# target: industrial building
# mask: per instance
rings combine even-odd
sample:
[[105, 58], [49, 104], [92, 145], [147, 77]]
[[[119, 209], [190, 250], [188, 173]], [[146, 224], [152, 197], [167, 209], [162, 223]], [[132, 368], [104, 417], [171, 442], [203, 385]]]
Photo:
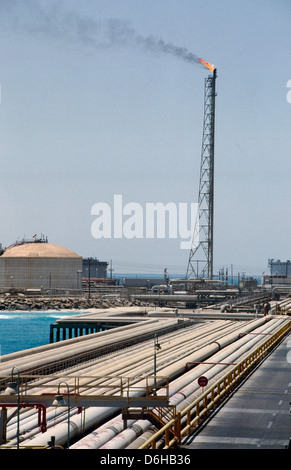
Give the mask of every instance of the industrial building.
[[276, 259], [268, 259], [268, 266], [270, 269], [270, 275], [263, 275], [262, 286], [266, 288], [283, 287], [291, 287], [291, 264], [290, 260], [285, 261], [281, 261], [280, 259], [274, 260]]
[[290, 260], [284, 261], [271, 259], [267, 262], [270, 268], [270, 275], [273, 276], [282, 276], [287, 277], [291, 276], [291, 264]]
[[2, 251], [0, 258], [0, 289], [2, 292], [15, 290], [24, 292], [35, 291], [46, 293], [72, 293], [81, 290], [82, 274], [82, 257], [70, 250], [60, 246], [48, 243], [46, 238], [30, 240], [23, 240], [14, 244]]
[[101, 278], [106, 279], [107, 277], [107, 272], [108, 262], [102, 261], [96, 258], [83, 258], [83, 263], [82, 274], [83, 278], [88, 279], [97, 278]]

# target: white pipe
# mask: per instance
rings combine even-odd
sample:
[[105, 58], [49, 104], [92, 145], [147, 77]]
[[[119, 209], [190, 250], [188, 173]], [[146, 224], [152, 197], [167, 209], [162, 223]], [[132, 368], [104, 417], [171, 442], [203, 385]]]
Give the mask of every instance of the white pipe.
[[[116, 328], [113, 330], [101, 332], [82, 337], [83, 341], [78, 338], [71, 339], [50, 345], [51, 347], [46, 346], [27, 350], [27, 354], [23, 354], [20, 356], [16, 353], [15, 357], [11, 357], [9, 361], [4, 358], [0, 365], [0, 376], [9, 375], [17, 357], [17, 366], [20, 373], [26, 371], [28, 362], [30, 369], [48, 364], [48, 358], [49, 356], [50, 362], [55, 362], [58, 360], [65, 360], [72, 355], [89, 352], [96, 349], [96, 340], [98, 337], [98, 349], [102, 346], [110, 346], [126, 339], [134, 338], [137, 334], [142, 335], [148, 332], [158, 332], [169, 326], [173, 326], [177, 324], [177, 320], [149, 321], [150, 325], [146, 322], [141, 324], [134, 324]], [[57, 349], [53, 354], [48, 355], [48, 349]], [[111, 332], [109, 338], [105, 337]], [[41, 351], [43, 347], [45, 350]]]
[[[191, 401], [195, 399], [195, 396], [193, 396], [193, 389], [196, 390], [196, 396], [198, 396], [197, 390], [199, 389], [199, 385], [195, 383], [193, 384], [194, 377], [192, 371], [192, 379], [189, 386], [188, 385], [188, 390], [185, 388], [181, 390], [173, 397], [171, 397], [170, 404], [176, 404], [183, 403], [182, 409], [187, 406], [187, 402], [185, 405], [185, 394], [192, 393]], [[220, 353], [215, 355], [210, 359], [217, 360], [221, 360], [226, 357], [229, 361], [235, 358], [239, 357], [243, 352], [241, 348], [240, 351], [236, 351], [233, 355], [228, 357], [224, 352], [224, 355]], [[250, 343], [244, 349], [248, 350], [252, 347], [254, 343], [261, 341], [257, 338], [250, 339], [246, 338], [242, 338], [242, 342], [246, 342]], [[212, 369], [212, 374], [214, 377], [216, 372], [214, 367], [208, 365], [204, 367], [204, 371], [208, 369]], [[196, 379], [201, 375], [201, 372], [196, 373]], [[221, 374], [221, 366], [219, 366]], [[114, 442], [117, 442], [116, 438]], [[217, 377], [214, 378], [217, 379]], [[226, 348], [229, 349], [231, 348]]]
[[[55, 417], [50, 416], [50, 413], [48, 413], [47, 418], [47, 427], [48, 431], [46, 432], [49, 432], [49, 428], [50, 428], [57, 425], [58, 424], [63, 422], [67, 422], [68, 418], [67, 412], [63, 410], [59, 416], [53, 416]], [[40, 431], [37, 423], [35, 423], [35, 426], [30, 429], [25, 430], [22, 428], [20, 428], [20, 440], [19, 438], [20, 443], [32, 438], [40, 434]], [[16, 445], [17, 441], [17, 440], [16, 436], [14, 439], [9, 439], [9, 443], [6, 444], [7, 448], [8, 447], [12, 445]], [[77, 409], [72, 409], [70, 413], [70, 420], [72, 416], [77, 414]], [[21, 434], [25, 431], [25, 435]], [[16, 432], [14, 432], [14, 437], [16, 434]], [[50, 412], [54, 414], [54, 411]], [[5, 444], [2, 446], [5, 447]]]
[[[47, 445], [51, 438], [51, 436], [55, 436], [55, 441], [57, 445], [65, 445], [67, 441], [68, 427], [68, 422], [65, 422], [53, 427], [44, 433], [40, 434], [33, 439], [28, 441], [26, 445], [33, 446], [40, 446]], [[100, 407], [98, 408], [94, 407], [86, 409], [86, 428], [90, 428], [94, 425], [99, 424], [109, 417], [114, 413], [114, 409], [111, 407]], [[83, 425], [83, 418], [81, 414], [77, 415], [78, 416], [73, 416], [70, 420], [70, 438], [74, 439], [77, 435], [78, 436]], [[25, 442], [20, 446], [25, 448]], [[118, 408], [115, 410], [118, 411]]]
[[[201, 375], [206, 376], [211, 384], [211, 381], [216, 382], [219, 377], [225, 373], [225, 369], [232, 366], [220, 365], [211, 366], [206, 364], [197, 366], [197, 370], [191, 371], [191, 380], [187, 386], [179, 390], [170, 400], [170, 404], [176, 405], [178, 410], [183, 410], [201, 394], [201, 388], [196, 381]], [[241, 345], [239, 349], [234, 349], [235, 345], [232, 346], [228, 352], [223, 351], [211, 357], [211, 362], [216, 362], [223, 361], [231, 363], [239, 359], [240, 360], [249, 353], [250, 350], [258, 343], [262, 343], [266, 339], [260, 339], [259, 336], [249, 339], [246, 343]], [[274, 330], [281, 326], [282, 322], [280, 322], [270, 328], [265, 332]]]
[[[138, 437], [128, 445], [124, 448], [127, 449], [137, 449], [143, 444], [156, 433], [157, 430], [155, 429], [153, 425], [151, 427], [141, 435]], [[158, 449], [158, 444], [157, 447]]]
[[[92, 440], [90, 444], [90, 435], [82, 439], [72, 446], [72, 448], [78, 448], [83, 446], [89, 446], [93, 445], [94, 448], [94, 443]], [[208, 352], [204, 351], [205, 357], [204, 355], [204, 360], [208, 357], [210, 357], [212, 353], [212, 348], [207, 347], [207, 351]], [[172, 383], [170, 385], [170, 395], [174, 393], [176, 388], [179, 388], [180, 385], [176, 386]], [[195, 359], [198, 360], [202, 359], [201, 355], [201, 351], [197, 351]], [[254, 322], [253, 328], [263, 323], [261, 319], [258, 321]], [[251, 328], [243, 328], [243, 332], [246, 332], [246, 330], [250, 331], [253, 329]], [[189, 374], [187, 379], [185, 380], [188, 381], [188, 382], [192, 380], [190, 374]], [[166, 374], [165, 373], [165, 369], [161, 371], [162, 376], [163, 375], [168, 375]], [[183, 367], [185, 370], [185, 358], [183, 361]], [[218, 347], [218, 345], [217, 344], [215, 349], [216, 351]], [[236, 332], [235, 338], [237, 338], [237, 334]], [[191, 360], [194, 360], [192, 355]], [[233, 339], [234, 341], [234, 339], [233, 335], [231, 335]], [[225, 339], [226, 344], [227, 343], [227, 339]], [[200, 354], [200, 356], [197, 355]]]
[[132, 442], [144, 432], [148, 430], [152, 426], [151, 423], [146, 420], [137, 420], [136, 422], [113, 438], [108, 442], [101, 447], [101, 449], [123, 449]]
[[[55, 381], [50, 381], [50, 383], [51, 387], [53, 383], [55, 383], [57, 387], [58, 379], [53, 380]], [[39, 379], [38, 384], [38, 385], [42, 382], [47, 381], [47, 379], [43, 379], [40, 381]], [[127, 352], [126, 355], [130, 355], [132, 358], [132, 354], [131, 352]], [[83, 373], [88, 373], [88, 369], [84, 370], [83, 368]], [[134, 356], [133, 361], [137, 359], [137, 356]], [[152, 347], [150, 351], [150, 357], [152, 354]], [[120, 371], [120, 365], [118, 360], [118, 367]], [[108, 368], [108, 366], [106, 366], [107, 368], [106, 372], [109, 373]], [[37, 389], [36, 387], [36, 391], [30, 393], [37, 393]], [[112, 362], [112, 359], [110, 358], [109, 362]], [[129, 364], [132, 364], [132, 361], [129, 361]], [[172, 347], [176, 345], [171, 344]], [[140, 345], [139, 348], [140, 349], [141, 349]], [[102, 361], [104, 361], [105, 362], [103, 358]], [[101, 373], [100, 371], [99, 369], [99, 373]], [[178, 340], [174, 341], [177, 342]], [[92, 367], [94, 367], [93, 365]], [[111, 370], [110, 372], [112, 372]], [[104, 380], [103, 378], [102, 380]], [[123, 364], [124, 366], [124, 363]]]
[[[77, 448], [82, 449], [95, 449], [101, 447], [111, 440], [117, 435], [122, 432], [124, 427], [124, 423], [122, 417], [118, 415], [118, 418], [110, 421], [106, 423], [106, 427], [104, 429], [98, 428], [98, 433], [96, 432], [91, 433], [91, 439], [85, 440], [82, 445]], [[132, 420], [128, 420], [128, 425], [131, 426], [136, 421]], [[72, 449], [75, 446], [71, 446]]]
[[[90, 408], [86, 410], [86, 428], [91, 428], [93, 421], [95, 425], [103, 420], [115, 411], [111, 408]], [[66, 441], [67, 431], [67, 427], [65, 423], [62, 425], [58, 426], [58, 429], [55, 433], [55, 427], [52, 435], [56, 435], [56, 443], [62, 445], [62, 440], [64, 445]], [[42, 445], [47, 442], [46, 439], [49, 440], [48, 436], [41, 435], [39, 440], [37, 436], [37, 438], [29, 442], [29, 445]], [[72, 437], [78, 434], [76, 427], [81, 426], [78, 423], [79, 420], [73, 418], [71, 427], [73, 436]], [[252, 327], [250, 330], [259, 324], [257, 320], [256, 322], [252, 322]], [[185, 365], [185, 359], [183, 362], [183, 368]], [[43, 444], [36, 444], [40, 442]], [[237, 337], [237, 331], [235, 336]], [[49, 432], [52, 433], [52, 431]]]

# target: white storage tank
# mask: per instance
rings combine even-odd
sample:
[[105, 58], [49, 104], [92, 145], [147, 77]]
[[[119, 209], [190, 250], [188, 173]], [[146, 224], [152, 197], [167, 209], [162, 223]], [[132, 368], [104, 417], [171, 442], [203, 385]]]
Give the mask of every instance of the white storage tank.
[[61, 292], [75, 291], [81, 289], [82, 269], [82, 257], [68, 249], [57, 245], [34, 241], [15, 245], [5, 250], [0, 257], [0, 290], [5, 291], [13, 289], [20, 290], [40, 290], [44, 293], [50, 291]]

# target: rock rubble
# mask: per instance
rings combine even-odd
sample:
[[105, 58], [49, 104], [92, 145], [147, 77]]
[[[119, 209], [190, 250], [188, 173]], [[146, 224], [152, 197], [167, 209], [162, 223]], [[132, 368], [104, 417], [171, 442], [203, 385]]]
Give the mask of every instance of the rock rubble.
[[105, 308], [129, 306], [142, 306], [147, 304], [137, 300], [118, 297], [112, 297], [100, 296], [91, 298], [81, 297], [54, 297], [36, 296], [38, 297], [26, 296], [24, 294], [10, 295], [6, 294], [0, 298], [0, 310], [5, 310], [9, 311], [13, 310], [21, 310], [25, 311], [34, 310], [79, 310], [95, 308]]

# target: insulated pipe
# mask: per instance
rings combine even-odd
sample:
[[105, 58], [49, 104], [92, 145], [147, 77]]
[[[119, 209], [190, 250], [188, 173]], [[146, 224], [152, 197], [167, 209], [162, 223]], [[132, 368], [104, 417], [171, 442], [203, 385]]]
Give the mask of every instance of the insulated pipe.
[[[201, 388], [196, 381], [200, 375], [206, 376], [209, 380], [209, 384], [211, 381], [216, 382], [219, 377], [224, 374], [226, 368], [221, 366], [217, 366], [207, 369], [207, 365], [204, 366], [197, 366], [197, 371], [195, 375], [193, 375], [193, 382], [186, 387], [182, 389], [173, 397], [171, 397], [171, 404], [176, 404], [178, 410], [182, 410], [196, 398], [200, 395]], [[224, 359], [230, 362], [234, 360], [239, 359], [244, 356], [248, 354], [250, 349], [254, 346], [256, 342], [261, 343], [259, 339], [254, 339], [249, 342], [250, 344], [243, 345], [240, 349], [229, 355], [224, 357]], [[221, 359], [217, 354], [211, 358], [214, 360], [219, 360]]]
[[[76, 355], [84, 352], [92, 350], [92, 343], [95, 350], [96, 346], [96, 335], [98, 335], [98, 345], [101, 346], [112, 344], [115, 339], [119, 340], [120, 338], [124, 338], [124, 331], [112, 332], [108, 339], [104, 338], [103, 332], [92, 335], [94, 337], [82, 342], [79, 347], [79, 340], [75, 343], [74, 340], [64, 340], [63, 344], [69, 342], [66, 347], [62, 344], [57, 348], [55, 353], [51, 355], [53, 362], [62, 359], [67, 359], [68, 355], [72, 354]], [[19, 370], [25, 372], [28, 362], [30, 365], [30, 369], [33, 367], [38, 367], [42, 366], [44, 362], [47, 363], [47, 350], [41, 354], [37, 352], [43, 348], [42, 347], [33, 349], [30, 352], [17, 362]], [[9, 363], [4, 364], [4, 371], [2, 362], [0, 365], [0, 375], [7, 375], [10, 373], [12, 365], [7, 364]], [[156, 331], [155, 327], [148, 329], [148, 325], [143, 324], [143, 332], [150, 331]], [[165, 324], [162, 320], [162, 324], [163, 328], [169, 325], [169, 323]], [[30, 357], [31, 355], [36, 359], [32, 360]], [[174, 325], [171, 321], [170, 325]], [[130, 333], [127, 337], [131, 337]], [[156, 326], [155, 324], [150, 326]]]
[[[96, 337], [89, 339], [80, 345], [78, 343], [70, 345], [65, 349], [63, 344], [61, 348], [57, 348], [56, 352], [48, 357], [47, 350], [35, 360], [29, 360], [29, 368], [27, 367], [28, 359], [27, 357], [19, 358], [17, 363], [20, 373], [25, 373], [26, 370], [35, 368], [62, 360], [67, 360], [70, 358], [82, 353], [88, 353], [96, 349]], [[127, 339], [136, 338], [138, 333], [141, 338], [147, 334], [145, 333], [155, 333], [159, 334], [159, 331], [163, 332], [166, 327], [177, 325], [177, 321], [170, 320], [164, 323], [159, 321], [159, 325], [153, 325], [149, 328], [144, 324], [139, 326], [139, 331], [135, 330], [133, 334], [118, 331], [118, 333], [112, 330], [112, 335], [108, 338], [102, 340], [101, 336], [97, 336], [98, 340], [98, 345], [97, 349], [99, 349], [103, 346], [111, 346]], [[10, 375], [12, 366], [6, 362], [3, 368], [0, 362], [0, 376]], [[101, 334], [102, 332], [91, 335], [93, 336]], [[67, 341], [72, 341], [70, 340], [65, 340], [64, 343]], [[35, 351], [31, 351], [32, 355]], [[14, 366], [15, 362], [12, 363]]]
[[157, 430], [156, 430], [153, 425], [149, 430], [145, 432], [140, 436], [133, 441], [128, 445], [124, 448], [127, 449], [137, 449], [143, 444], [156, 433]]
[[[90, 410], [89, 408], [88, 412]], [[99, 410], [100, 410], [100, 409], [99, 408]], [[87, 411], [86, 412], [87, 414]]]
[[[240, 339], [230, 344], [222, 350], [211, 356], [211, 362], [232, 362], [241, 356], [242, 352], [242, 347], [249, 349], [253, 347], [253, 345], [259, 342], [263, 342], [265, 339], [262, 340], [261, 336], [250, 336], [246, 335]], [[220, 371], [224, 369], [229, 366], [221, 365], [216, 365], [203, 364], [195, 366], [195, 368], [183, 375], [182, 375], [170, 384], [171, 391], [175, 391], [185, 393], [185, 387], [189, 384], [191, 385], [193, 382], [193, 375], [198, 374], [198, 376], [207, 374], [208, 370]], [[264, 330], [262, 326], [256, 330], [259, 333]], [[281, 322], [278, 322], [272, 329], [278, 328]], [[235, 359], [230, 357], [230, 354], [235, 355]], [[174, 392], [171, 396], [171, 401], [174, 394]], [[270, 328], [267, 329], [270, 331]]]
[[[126, 354], [131, 357], [127, 361], [128, 366], [130, 371], [132, 368], [132, 364], [135, 364], [135, 362], [139, 361], [139, 364], [147, 359], [152, 357], [152, 345], [147, 351], [147, 353], [143, 352], [141, 353], [140, 357], [136, 356], [133, 357], [131, 352]], [[113, 374], [117, 369], [120, 374], [121, 367], [120, 363], [121, 359], [119, 355], [118, 359], [118, 363], [112, 367], [108, 367], [103, 358], [102, 361], [105, 362], [104, 369], [105, 369], [104, 373], [107, 375]], [[86, 383], [89, 384], [89, 379], [85, 379], [83, 380], [80, 376], [80, 384], [83, 385]], [[175, 347], [177, 342], [182, 342], [179, 338], [172, 343], [170, 345], [172, 349]], [[97, 372], [99, 376], [102, 375], [102, 369], [99, 364], [97, 367]], [[82, 372], [87, 375], [90, 373], [90, 369], [84, 370], [84, 365]], [[104, 376], [99, 380], [93, 382], [95, 383], [102, 382], [104, 385]], [[126, 372], [125, 367], [126, 363], [122, 363], [123, 370], [123, 374]], [[56, 378], [54, 381], [51, 381], [51, 384], [59, 382]], [[39, 384], [48, 379], [43, 379], [42, 381], [38, 381], [38, 385]], [[193, 341], [193, 333], [192, 331], [190, 339]], [[91, 366], [91, 374], [94, 369], [95, 366]], [[163, 348], [167, 346], [167, 339]], [[175, 360], [175, 355], [170, 359]], [[208, 328], [214, 328], [210, 324]], [[112, 362], [112, 359], [109, 359], [110, 363]], [[171, 350], [168, 355], [172, 354]], [[170, 357], [165, 360], [169, 361]], [[193, 332], [198, 335], [199, 331], [197, 333]], [[184, 343], [182, 347], [185, 347]], [[189, 332], [188, 336], [191, 334]]]
[[[192, 381], [198, 378], [202, 375], [207, 377], [209, 381], [214, 378], [216, 381], [218, 376], [225, 372], [225, 370], [231, 366], [228, 366], [219, 364], [220, 362], [231, 363], [241, 360], [255, 345], [264, 341], [260, 336], [250, 337], [245, 336], [221, 351], [211, 357], [211, 362], [217, 362], [218, 364], [214, 365], [202, 364], [197, 366], [190, 375], [191, 379], [185, 387], [179, 389], [178, 393], [184, 396], [188, 396], [192, 391], [201, 388]], [[178, 404], [173, 400], [175, 400], [173, 395], [170, 400], [170, 404]], [[181, 385], [183, 380], [177, 379], [178, 386]], [[277, 325], [273, 329], [277, 329], [278, 325]], [[270, 328], [267, 330], [271, 331]]]
[[[210, 382], [211, 378], [215, 382], [217, 381], [218, 377], [225, 373], [225, 369], [230, 366], [223, 366], [219, 365], [212, 367], [206, 364], [203, 366], [197, 366], [197, 370], [192, 371], [192, 379], [188, 386], [181, 389], [170, 399], [170, 404], [176, 405], [177, 409], [181, 411], [199, 396], [201, 388], [196, 381], [197, 378], [202, 375], [207, 377]], [[211, 361], [219, 361], [223, 360], [230, 362], [241, 358], [248, 354], [250, 349], [258, 343], [263, 343], [258, 337], [249, 340], [246, 344], [241, 345], [241, 347], [233, 352], [234, 346], [232, 348], [228, 347], [230, 351], [223, 354], [223, 351], [213, 356]], [[276, 329], [277, 325], [271, 329]]]
[[[68, 424], [67, 419], [66, 421], [55, 426], [50, 429], [44, 433], [38, 435], [34, 438], [28, 441], [27, 445], [32, 446], [41, 446], [45, 445], [49, 442], [52, 435], [55, 436], [55, 441], [57, 445], [65, 445], [67, 441], [68, 431]], [[119, 411], [119, 408], [107, 407], [91, 407], [86, 410], [86, 424], [85, 429], [90, 428], [99, 424], [110, 417], [113, 414]], [[70, 440], [76, 438], [80, 433], [83, 427], [83, 418], [80, 414], [70, 418], [70, 426], [69, 430], [70, 434]], [[19, 447], [25, 447], [25, 442]]]
[[[118, 364], [115, 365], [110, 368], [109, 368], [105, 361], [102, 357], [102, 362], [104, 362], [105, 364], [104, 368], [107, 375], [114, 373], [117, 370], [120, 374], [120, 355], [118, 358]], [[138, 361], [141, 361], [141, 359], [144, 359], [144, 352], [141, 353], [140, 357], [135, 356], [133, 357], [131, 352], [127, 352], [126, 356], [130, 356], [130, 359], [127, 360], [128, 366], [130, 370], [132, 365], [133, 364]], [[88, 369], [87, 367], [84, 371], [84, 364], [82, 370], [83, 374], [87, 374], [86, 375], [90, 373], [90, 368]], [[147, 357], [152, 357], [152, 349], [148, 349]], [[99, 365], [97, 367], [99, 376], [100, 375], [102, 375], [102, 370]], [[89, 382], [87, 378], [86, 381], [82, 381], [82, 377], [80, 377], [80, 381], [81, 385], [87, 381], [88, 384]], [[38, 384], [40, 384], [46, 381], [47, 381], [47, 379], [43, 379], [38, 381]], [[51, 384], [55, 383], [57, 384], [58, 383], [58, 379], [54, 379], [56, 380], [50, 382]], [[103, 377], [98, 381], [100, 382], [101, 380], [104, 384], [104, 377]], [[96, 364], [95, 366], [91, 366], [91, 372], [95, 367], [96, 369]], [[109, 361], [110, 365], [112, 363], [112, 359], [110, 357]], [[124, 362], [123, 364], [123, 372], [124, 370]], [[37, 387], [36, 385], [36, 389], [37, 391]]]
[[[181, 401], [185, 396], [184, 392], [187, 390], [182, 390], [182, 393], [181, 391], [179, 392], [180, 396], [180, 400], [177, 401]], [[199, 388], [199, 386], [195, 385], [194, 384], [194, 388]], [[255, 342], [255, 339], [253, 339], [252, 342]], [[200, 374], [197, 374], [197, 376], [198, 378]], [[171, 404], [172, 402], [172, 397], [171, 399]], [[185, 403], [184, 406], [182, 407], [185, 407]], [[247, 339], [244, 340], [247, 341]], [[117, 443], [116, 439], [115, 440]], [[192, 374], [193, 376], [193, 373]]]
[[[104, 429], [98, 428], [98, 433], [92, 433], [92, 437], [90, 441], [86, 441], [86, 445], [79, 448], [89, 449], [93, 449], [100, 448], [108, 442], [112, 440], [114, 437], [122, 432], [124, 428], [124, 423], [122, 417], [118, 416], [118, 418], [113, 420], [109, 421]], [[135, 420], [129, 420], [128, 423], [129, 427], [135, 423]], [[73, 448], [74, 446], [69, 447]]]
[[[51, 343], [21, 351], [18, 351], [1, 356], [1, 364], [8, 361], [15, 361], [16, 359], [23, 358], [24, 355], [39, 354], [43, 352], [52, 351], [56, 349], [64, 348], [66, 349], [79, 343], [85, 343], [90, 341], [96, 341], [96, 336], [99, 340], [100, 337], [104, 338], [109, 335], [111, 336], [113, 332], [118, 335], [122, 335], [124, 331], [128, 331], [128, 330], [142, 327], [144, 324], [136, 324], [127, 325], [119, 327], [114, 328], [114, 330], [106, 330], [90, 334], [90, 337], [87, 335], [69, 339], [65, 340], [55, 343]], [[145, 319], [146, 326], [157, 324], [157, 320]]]
[[[85, 449], [87, 445], [90, 446], [90, 436], [89, 438], [85, 437], [85, 438], [73, 445], [72, 448], [81, 448], [84, 444]], [[216, 348], [209, 348], [209, 346], [206, 352], [206, 350], [204, 351], [205, 357], [205, 358], [210, 357], [213, 352], [217, 350], [218, 345], [216, 345]], [[262, 320], [257, 320], [259, 321], [254, 322], [253, 327], [254, 328], [259, 325], [263, 323]], [[170, 385], [170, 394], [174, 393], [175, 391], [175, 385], [174, 388], [172, 382]], [[166, 368], [160, 372], [164, 375], [168, 375], [165, 372]], [[232, 337], [234, 341], [238, 336], [237, 332], [235, 337]], [[190, 379], [188, 375], [188, 381], [192, 381], [191, 377], [190, 375]], [[183, 363], [183, 367], [185, 370], [185, 360]], [[247, 339], [244, 340], [247, 341]], [[250, 328], [249, 331], [251, 330]], [[179, 384], [178, 387], [179, 389]]]
[[149, 421], [145, 420], [137, 420], [129, 427], [121, 432], [100, 448], [103, 449], [123, 449], [151, 427], [153, 425]]
[[[81, 444], [76, 448], [87, 449], [95, 449], [100, 448], [108, 442], [114, 437], [124, 430], [124, 423], [122, 415], [118, 415], [118, 416], [112, 419], [96, 430], [90, 433], [90, 438], [85, 438]], [[135, 420], [128, 420], [127, 424], [130, 426], [135, 423]], [[69, 448], [75, 448], [74, 444]]]
[[[176, 361], [175, 364], [173, 367], [176, 369]], [[184, 361], [183, 363], [183, 368], [184, 366]], [[150, 354], [152, 355], [152, 351]], [[214, 346], [217, 347], [217, 345]], [[188, 355], [188, 350], [187, 353]], [[185, 353], [184, 356], [185, 358]], [[176, 359], [175, 358], [175, 360], [176, 360]]]
[[[93, 423], [96, 425], [102, 421], [113, 413], [114, 413], [114, 408], [96, 408], [92, 407], [86, 410], [86, 428], [90, 428]], [[62, 424], [54, 428], [54, 434], [56, 438], [56, 444], [62, 445], [66, 442], [67, 434], [67, 425]], [[75, 437], [78, 433], [77, 430], [80, 426], [80, 420], [77, 415], [77, 417], [71, 419], [70, 422], [71, 438]], [[43, 434], [30, 441], [28, 445], [42, 445], [47, 443], [48, 433], [43, 433]], [[116, 411], [119, 409], [117, 407]]]
[[[47, 413], [47, 426], [48, 434], [50, 428], [58, 424], [63, 422], [67, 422], [68, 419], [67, 414], [67, 409], [65, 412], [63, 408], [62, 412], [60, 409], [60, 414], [55, 416], [51, 416], [56, 412], [52, 410]], [[40, 434], [40, 429], [39, 431], [38, 423], [31, 423], [35, 425], [30, 428], [26, 429], [20, 428], [20, 443], [28, 439], [31, 439]], [[6, 445], [8, 447], [16, 444], [17, 438], [12, 439], [8, 433], [7, 438], [9, 437], [9, 441]], [[78, 409], [71, 409], [70, 418], [78, 413]], [[14, 437], [17, 432], [15, 428], [14, 433]], [[21, 434], [25, 432], [25, 435]], [[3, 447], [5, 447], [4, 443]]]
[[[86, 446], [91, 447], [91, 445], [96, 448], [97, 446], [98, 448], [100, 447], [99, 443], [99, 439], [98, 434], [96, 437], [96, 432], [93, 432], [92, 435], [92, 441], [94, 441], [94, 445], [93, 446], [93, 442], [89, 442], [89, 439], [84, 438], [86, 442], [84, 445], [84, 448], [86, 448]], [[79, 445], [78, 447], [80, 447]], [[184, 362], [185, 364], [185, 361]]]
[[[204, 361], [211, 356], [221, 349], [227, 346], [238, 339], [238, 335], [237, 331], [232, 333], [221, 338], [217, 341], [215, 341], [209, 345], [206, 346], [195, 352], [191, 355], [189, 355], [187, 362], [200, 362]], [[178, 376], [184, 373], [185, 369], [185, 363], [184, 358], [175, 364], [175, 367], [166, 367], [163, 371], [163, 375], [167, 376], [173, 380]], [[247, 333], [252, 331], [259, 326], [265, 324], [265, 319], [260, 319], [253, 321], [244, 326], [240, 328], [240, 333]]]
[[[130, 352], [130, 357], [127, 361], [129, 368], [132, 372], [132, 374], [145, 373], [144, 365], [141, 368], [141, 363], [147, 363], [148, 359], [152, 359], [152, 343], [149, 348], [143, 351], [140, 356], [135, 355], [134, 358]], [[162, 350], [163, 354], [163, 358], [159, 357], [159, 362], [168, 362], [166, 363], [172, 362], [176, 360], [176, 349], [174, 352], [174, 356], [172, 350], [175, 345], [170, 344], [170, 351], [167, 350], [167, 340], [163, 343], [163, 348]], [[122, 365], [122, 373], [124, 374], [126, 371], [125, 367], [127, 363], [118, 361], [119, 363], [113, 366], [113, 370], [106, 366], [105, 372], [109, 375], [115, 371], [117, 366], [119, 373], [121, 369], [121, 363]], [[139, 367], [140, 371], [136, 370], [132, 371], [132, 364], [136, 363], [134, 362], [139, 363]], [[99, 375], [103, 372], [99, 369], [98, 371]], [[102, 383], [105, 384], [103, 377]], [[152, 373], [152, 365], [150, 371]], [[186, 351], [183, 354], [185, 357]], [[181, 340], [176, 340], [180, 341], [181, 344]], [[181, 355], [181, 352], [178, 354]]]
[[[171, 360], [172, 361], [176, 361], [176, 357], [174, 357], [169, 356], [173, 354], [170, 350], [168, 354], [169, 357], [165, 356], [165, 359], [163, 356], [162, 360], [159, 356], [159, 364], [163, 362], [167, 363]], [[150, 348], [151, 349], [145, 351], [142, 355], [142, 356], [147, 355], [151, 360], [152, 356], [152, 344]], [[123, 375], [125, 371], [124, 368], [124, 362], [120, 363], [120, 361], [119, 360], [118, 367], [120, 371], [121, 369], [121, 365], [122, 363], [122, 369]], [[144, 372], [144, 368], [141, 369], [139, 373], [137, 368], [135, 370], [131, 372], [135, 374]], [[136, 356], [134, 356], [133, 361], [134, 363], [138, 361], [139, 358]], [[167, 345], [167, 341], [165, 339], [165, 343], [163, 343], [163, 348], [165, 347], [166, 349]], [[188, 354], [188, 352], [185, 348], [183, 355], [185, 357], [186, 354]], [[108, 372], [108, 366], [106, 370], [108, 374], [113, 372], [110, 369]], [[103, 377], [103, 384], [105, 384], [104, 379]], [[152, 367], [151, 366], [150, 372], [152, 371]], [[131, 365], [131, 361], [129, 361], [130, 366]], [[101, 373], [99, 369], [99, 374]], [[183, 354], [179, 354], [180, 356]], [[106, 388], [104, 391], [106, 392]], [[109, 381], [106, 382], [109, 383]]]
[[[144, 332], [155, 331], [156, 328], [162, 330], [168, 326], [174, 325], [178, 324], [176, 320], [158, 321], [147, 320], [146, 322], [137, 324], [128, 325], [109, 330], [96, 333], [66, 340], [60, 342], [42, 346], [2, 356], [0, 366], [6, 366], [5, 362], [12, 361], [14, 363], [17, 358], [20, 362], [25, 356], [38, 355], [47, 359], [48, 350], [52, 351], [56, 349], [56, 355], [64, 351], [75, 351], [76, 349], [85, 350], [85, 351], [93, 345], [96, 347], [96, 338], [101, 345], [112, 344], [112, 343], [125, 338], [131, 337], [131, 330], [133, 330], [133, 336]], [[106, 339], [108, 335], [110, 338]]]

